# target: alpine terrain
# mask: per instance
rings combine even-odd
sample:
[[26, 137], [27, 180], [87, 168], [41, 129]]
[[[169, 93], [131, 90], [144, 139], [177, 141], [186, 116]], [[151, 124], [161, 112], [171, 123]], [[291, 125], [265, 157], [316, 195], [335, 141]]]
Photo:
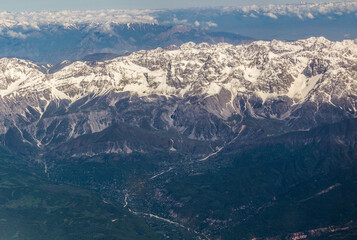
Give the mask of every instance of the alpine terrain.
[[[260, 41], [239, 45], [225, 43], [213, 44], [188, 42], [182, 45], [138, 51], [128, 55], [101, 61], [64, 61], [56, 65], [42, 65], [26, 60], [15, 58], [0, 58], [0, 143], [7, 153], [26, 160], [29, 168], [36, 169], [38, 176], [55, 184], [68, 184], [94, 191], [106, 202], [126, 213], [132, 220], [139, 217], [147, 221], [142, 228], [150, 229], [151, 239], [169, 237], [177, 239], [355, 239], [357, 235], [357, 111], [357, 40], [329, 41], [321, 36], [292, 42], [278, 41]], [[157, 226], [164, 226], [166, 236], [154, 232]]]

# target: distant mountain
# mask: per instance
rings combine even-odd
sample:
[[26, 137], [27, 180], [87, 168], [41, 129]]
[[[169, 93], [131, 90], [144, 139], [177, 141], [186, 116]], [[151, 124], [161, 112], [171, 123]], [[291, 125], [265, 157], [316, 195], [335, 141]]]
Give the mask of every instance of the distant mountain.
[[224, 42], [236, 45], [254, 40], [275, 40], [294, 41], [311, 37], [324, 37], [332, 41], [357, 38], [357, 2], [322, 3], [305, 3], [278, 5], [258, 6], [202, 8], [161, 10], [119, 10], [36, 12], [1, 12], [0, 17], [0, 57], [11, 57], [31, 60], [43, 64], [57, 64], [66, 60], [72, 61], [87, 60], [86, 56], [97, 57], [91, 60], [103, 60], [107, 58], [98, 58], [99, 54], [103, 56], [120, 56], [127, 55], [135, 51], [169, 47], [171, 45], [179, 45], [189, 42], [214, 44]]
[[95, 54], [90, 54], [85, 56], [80, 59], [80, 61], [96, 61], [94, 62], [100, 61], [104, 61], [113, 59], [119, 57], [119, 55], [118, 54], [108, 53], [93, 53]]
[[[18, 27], [6, 28], [2, 31], [12, 32], [13, 30], [21, 32], [24, 37], [17, 37], [7, 34], [0, 34], [0, 57], [14, 57], [32, 60], [41, 63], [46, 63], [57, 64], [65, 60], [73, 61], [80, 60], [105, 60], [97, 56], [111, 56], [126, 55], [135, 51], [146, 49], [153, 49], [159, 47], [167, 47], [171, 45], [179, 45], [191, 41], [197, 43], [207, 42], [210, 43], [216, 43], [225, 42], [234, 44], [238, 44], [252, 41], [252, 38], [232, 33], [213, 32], [185, 26], [166, 26], [148, 23], [120, 24], [110, 23], [107, 30], [101, 25], [93, 25], [86, 23], [82, 23], [71, 27], [53, 24], [44, 26], [39, 29], [30, 28], [25, 31]], [[92, 59], [88, 58], [90, 55]]]
[[182, 45], [135, 52], [129, 55], [103, 61], [63, 62], [57, 66], [36, 64], [30, 61], [13, 58], [0, 59], [0, 139], [3, 146], [26, 158], [54, 182], [73, 184], [98, 191], [108, 199], [122, 205], [136, 215], [181, 227], [195, 234], [198, 239], [244, 239], [293, 236], [321, 231], [312, 237], [336, 236], [336, 232], [322, 229], [343, 229], [340, 234], [355, 236], [356, 222], [356, 178], [357, 40], [334, 42], [321, 37], [290, 42], [278, 41], [259, 41], [247, 44], [233, 45], [225, 43], [213, 44], [190, 42]]

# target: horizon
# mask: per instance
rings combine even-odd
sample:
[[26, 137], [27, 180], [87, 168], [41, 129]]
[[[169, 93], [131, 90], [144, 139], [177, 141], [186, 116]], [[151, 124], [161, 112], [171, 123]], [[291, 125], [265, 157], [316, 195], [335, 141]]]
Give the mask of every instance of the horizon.
[[219, 2], [218, 5], [216, 1], [212, 0], [205, 1], [199, 0], [194, 1], [184, 0], [179, 3], [170, 3], [166, 1], [159, 0], [149, 1], [140, 0], [132, 1], [126, 0], [119, 3], [112, 0], [106, 0], [99, 2], [95, 0], [86, 1], [84, 0], [80, 0], [75, 2], [68, 0], [64, 0], [60, 2], [52, 0], [50, 1], [34, 0], [30, 1], [22, 0], [14, 2], [8, 1], [1, 4], [0, 12], [45, 12], [74, 11], [86, 11], [109, 10], [175, 10], [196, 8], [198, 9], [203, 8], [214, 8], [235, 7], [239, 8], [241, 7], [252, 6], [267, 7], [270, 5], [290, 5], [307, 4], [330, 3], [336, 3], [357, 2], [355, 1], [349, 1], [333, 0], [327, 1], [323, 0], [317, 1], [310, 0], [306, 1], [286, 0], [270, 0], [269, 2], [260, 0], [256, 1], [252, 1], [242, 0], [238, 1], [230, 0], [224, 0]]

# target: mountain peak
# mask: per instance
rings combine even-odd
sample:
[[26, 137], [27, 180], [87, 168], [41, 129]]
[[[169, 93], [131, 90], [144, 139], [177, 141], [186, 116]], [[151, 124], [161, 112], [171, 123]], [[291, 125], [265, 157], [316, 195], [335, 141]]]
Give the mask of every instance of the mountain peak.
[[[314, 93], [310, 90], [316, 89], [321, 81], [334, 85], [339, 83], [332, 81], [333, 76], [341, 75], [347, 79], [353, 79], [353, 71], [340, 67], [341, 61], [346, 61], [343, 54], [356, 51], [356, 45], [352, 40], [343, 45], [339, 42], [331, 42], [324, 38], [320, 37], [292, 42], [273, 41], [269, 42], [256, 42], [245, 45], [216, 44], [212, 45], [206, 43], [196, 44], [192, 42], [185, 43], [178, 48], [165, 49], [159, 48], [154, 50], [140, 51], [127, 56], [101, 62], [62, 62], [57, 71], [50, 74], [41, 71], [41, 67], [29, 61], [14, 59], [1, 59], [2, 73], [3, 97], [16, 92], [26, 93], [29, 89], [40, 89], [34, 91], [51, 91], [62, 92], [61, 96], [74, 100], [89, 94], [99, 94], [109, 91], [132, 91], [142, 96], [151, 94], [184, 96], [188, 94], [211, 95], [218, 94], [222, 88], [228, 89], [234, 97], [240, 92], [253, 93], [265, 100], [270, 97], [285, 96], [301, 100]], [[15, 87], [5, 86], [5, 82], [22, 82]], [[327, 46], [322, 53], [320, 45]], [[34, 81], [30, 78], [42, 79], [40, 81]], [[351, 55], [355, 60], [356, 56]]]

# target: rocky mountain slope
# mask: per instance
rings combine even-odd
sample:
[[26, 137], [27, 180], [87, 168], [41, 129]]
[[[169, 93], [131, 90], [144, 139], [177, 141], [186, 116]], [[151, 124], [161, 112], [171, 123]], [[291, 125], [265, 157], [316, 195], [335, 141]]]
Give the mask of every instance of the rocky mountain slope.
[[[353, 175], [355, 167], [355, 122], [357, 106], [357, 40], [333, 42], [321, 37], [291, 42], [272, 41], [266, 42], [261, 41], [243, 45], [192, 43], [147, 51], [143, 51], [101, 62], [65, 62], [56, 66], [36, 64], [30, 61], [12, 58], [0, 59], [0, 141], [6, 148], [28, 157], [52, 180], [74, 184], [99, 191], [108, 198], [122, 204], [132, 212], [184, 227], [202, 238], [240, 236], [245, 239], [249, 236], [270, 236], [325, 227], [329, 224], [344, 226], [352, 217], [346, 213], [349, 205], [342, 212], [332, 211], [330, 217], [343, 216], [337, 221], [324, 221], [323, 227], [317, 224], [305, 225], [298, 223], [264, 234], [263, 227], [256, 231], [250, 227], [266, 223], [260, 217], [270, 211], [278, 217], [283, 209], [288, 209], [290, 216], [294, 216], [293, 208], [284, 201], [290, 198], [293, 204], [298, 205], [318, 192], [336, 184], [344, 185], [339, 194], [344, 194], [355, 187]], [[334, 195], [326, 201], [326, 209], [339, 197]], [[308, 202], [304, 209], [314, 208], [314, 203]], [[307, 189], [306, 194], [300, 195], [300, 186]], [[299, 222], [309, 218], [304, 215], [298, 216]], [[354, 204], [352, 198], [345, 203]], [[241, 231], [233, 227], [245, 227]], [[312, 187], [311, 181], [319, 182]]]
[[[154, 129], [167, 130], [171, 128], [190, 139], [207, 140], [226, 139], [233, 136], [240, 128], [239, 123], [248, 116], [257, 119], [272, 119], [283, 121], [286, 126], [295, 129], [308, 129], [324, 122], [330, 123], [356, 116], [356, 111], [357, 81], [356, 83], [357, 53], [356, 41], [331, 42], [323, 38], [312, 38], [290, 43], [276, 41], [270, 42], [255, 42], [251, 44], [234, 46], [227, 44], [210, 45], [190, 43], [164, 50], [160, 48], [152, 51], [140, 51], [129, 56], [102, 62], [74, 62], [52, 73], [50, 66], [41, 66], [25, 60], [1, 58], [0, 89], [1, 103], [0, 114], [4, 120], [0, 124], [0, 133], [5, 134], [10, 127], [16, 127], [21, 131], [26, 131], [30, 138], [28, 141], [35, 142], [38, 146], [47, 145], [56, 139], [61, 142], [88, 133], [100, 132], [115, 122], [122, 122], [130, 119], [131, 125], [141, 127], [145, 117], [148, 127]], [[141, 115], [135, 115], [135, 111], [143, 111]], [[54, 127], [49, 133], [49, 126]], [[239, 122], [231, 120], [237, 118]]]

